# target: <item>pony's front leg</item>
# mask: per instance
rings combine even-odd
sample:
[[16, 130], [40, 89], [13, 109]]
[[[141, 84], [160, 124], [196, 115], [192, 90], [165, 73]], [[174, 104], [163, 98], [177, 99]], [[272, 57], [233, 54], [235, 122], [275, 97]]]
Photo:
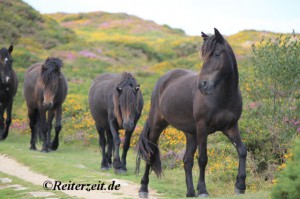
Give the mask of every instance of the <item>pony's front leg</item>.
[[42, 108], [39, 107], [39, 125], [38, 123], [39, 129], [43, 143], [42, 150], [40, 151], [45, 152], [49, 152], [47, 142], [48, 144], [47, 137], [47, 130], [46, 115], [46, 111]]
[[61, 122], [62, 108], [60, 105], [60, 107], [56, 109], [55, 116], [55, 135], [53, 141], [51, 143], [51, 149], [53, 150], [57, 150], [57, 149], [59, 145], [59, 134], [61, 130], [62, 127]]
[[49, 110], [48, 112], [47, 125], [47, 132], [46, 137], [47, 143], [46, 141], [47, 147], [48, 148], [52, 147], [51, 146], [51, 134], [52, 126], [52, 122], [54, 118], [54, 112], [53, 110]]
[[222, 132], [229, 138], [229, 139], [236, 148], [238, 153], [239, 159], [238, 174], [236, 180], [234, 191], [237, 194], [244, 194], [246, 189], [245, 178], [246, 180], [246, 161], [247, 151], [246, 147], [242, 141], [240, 134], [239, 128], [237, 123], [230, 128]]
[[11, 114], [12, 110], [13, 100], [11, 100], [6, 109], [7, 116], [6, 119], [6, 123], [3, 135], [2, 136], [3, 141], [5, 138], [6, 140], [7, 135], [8, 136], [10, 124], [11, 124]]
[[113, 162], [113, 166], [115, 170], [115, 173], [119, 173], [121, 168], [121, 164], [119, 152], [120, 145], [121, 141], [119, 135], [118, 128], [117, 130], [117, 125], [115, 120], [110, 120], [109, 122], [110, 130], [112, 134], [114, 146], [114, 152], [113, 157], [114, 155]]
[[33, 110], [29, 108], [28, 109], [29, 124], [31, 132], [30, 146], [30, 150], [36, 150], [37, 133], [37, 128], [38, 112], [35, 110]]
[[183, 161], [184, 163], [184, 167], [186, 179], [187, 192], [186, 196], [189, 197], [193, 197], [195, 196], [195, 192], [193, 183], [192, 170], [194, 163], [194, 155], [197, 148], [197, 139], [196, 134], [193, 134], [185, 133], [186, 137], [186, 151], [184, 155]]
[[198, 188], [198, 197], [208, 197], [209, 194], [208, 193], [206, 189], [205, 176], [205, 169], [208, 161], [207, 152], [207, 139], [208, 135], [207, 130], [205, 123], [199, 122], [197, 124], [197, 133], [198, 153], [199, 153], [198, 164], [200, 169], [200, 173], [198, 183], [197, 190]]
[[125, 139], [123, 145], [123, 150], [121, 163], [122, 167], [121, 165], [121, 171], [125, 173], [126, 171], [127, 173], [126, 163], [126, 159], [128, 150], [130, 146], [130, 142], [133, 131], [126, 131], [125, 134]]
[[0, 104], [0, 140], [3, 140], [4, 126], [4, 116], [3, 118], [4, 113], [4, 109], [2, 104]]

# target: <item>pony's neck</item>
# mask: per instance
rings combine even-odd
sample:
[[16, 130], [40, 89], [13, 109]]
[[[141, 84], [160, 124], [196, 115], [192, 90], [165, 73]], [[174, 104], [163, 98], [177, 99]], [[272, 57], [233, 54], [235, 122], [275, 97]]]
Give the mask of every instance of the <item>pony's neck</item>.
[[231, 101], [239, 98], [240, 95], [238, 77], [238, 71], [236, 70], [225, 79], [220, 83], [216, 89], [219, 91], [215, 92], [217, 96], [213, 96], [217, 99], [220, 99], [222, 102], [227, 101]]

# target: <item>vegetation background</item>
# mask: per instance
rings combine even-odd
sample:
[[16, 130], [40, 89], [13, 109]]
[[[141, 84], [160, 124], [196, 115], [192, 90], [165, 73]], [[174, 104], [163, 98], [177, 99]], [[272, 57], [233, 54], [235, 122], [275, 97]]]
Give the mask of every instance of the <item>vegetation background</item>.
[[[129, 174], [117, 177], [139, 182], [141, 177], [133, 175], [135, 160], [134, 148], [149, 111], [151, 93], [157, 79], [168, 70], [176, 68], [186, 68], [197, 72], [201, 70], [202, 62], [199, 53], [203, 38], [196, 36], [187, 36], [183, 30], [171, 28], [167, 25], [161, 25], [122, 13], [116, 14], [101, 12], [70, 14], [61, 13], [42, 15], [21, 0], [0, 1], [0, 41], [2, 46], [8, 47], [10, 43], [14, 43], [13, 66], [18, 75], [20, 84], [13, 108], [13, 120], [10, 134], [5, 142], [0, 143], [0, 152], [11, 156], [38, 171], [57, 178], [68, 180], [78, 170], [66, 169], [64, 176], [53, 171], [42, 169], [45, 165], [35, 162], [35, 153], [29, 151], [29, 131], [26, 106], [22, 90], [24, 73], [31, 64], [44, 61], [49, 55], [61, 58], [64, 63], [63, 71], [68, 80], [69, 94], [63, 106], [63, 126], [60, 137], [61, 145], [57, 152], [49, 154], [53, 159], [45, 160], [48, 164], [55, 159], [58, 166], [69, 166], [82, 159], [75, 160], [74, 156], [90, 156], [91, 160], [85, 159], [84, 163], [94, 171], [99, 172], [101, 158], [98, 147], [98, 135], [88, 109], [87, 96], [92, 80], [98, 75], [104, 72], [122, 73], [124, 71], [132, 72], [140, 84], [145, 101], [143, 113], [132, 138], [129, 166]], [[300, 131], [299, 75], [300, 51], [298, 34], [279, 34], [265, 31], [245, 30], [233, 35], [226, 36], [236, 55], [239, 67], [241, 89], [244, 102], [244, 108], [240, 123], [243, 140], [248, 148], [247, 167], [247, 192], [251, 198], [268, 197], [273, 185], [280, 186], [281, 181], [287, 183], [283, 177], [276, 178], [278, 171], [285, 170], [287, 159], [294, 161], [292, 146]], [[207, 186], [211, 195], [216, 197], [233, 194], [233, 186], [237, 172], [237, 153], [227, 138], [220, 133], [215, 133], [209, 137], [208, 146]], [[186, 192], [184, 180], [178, 180], [178, 176], [184, 179], [182, 160], [185, 148], [185, 139], [183, 134], [170, 126], [162, 135], [159, 143], [162, 155], [165, 176], [160, 181], [151, 175], [150, 186], [155, 188], [165, 196], [176, 197], [184, 197]], [[67, 153], [65, 161], [58, 161], [61, 149]], [[195, 182], [200, 172], [196, 163], [193, 171]], [[271, 195], [275, 198], [281, 198], [283, 193], [277, 190], [279, 195]], [[296, 174], [291, 182], [300, 181]], [[294, 171], [289, 170], [285, 176]], [[23, 150], [21, 154], [18, 150]]]

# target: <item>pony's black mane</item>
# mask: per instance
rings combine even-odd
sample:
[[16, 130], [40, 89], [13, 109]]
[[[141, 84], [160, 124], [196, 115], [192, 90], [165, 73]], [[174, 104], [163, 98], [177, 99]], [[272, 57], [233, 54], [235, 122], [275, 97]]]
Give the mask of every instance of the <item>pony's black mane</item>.
[[201, 53], [202, 51], [202, 58], [204, 62], [208, 60], [209, 56], [211, 55], [215, 48], [218, 41], [215, 35], [213, 35], [208, 37], [204, 40], [204, 44], [203, 42]]
[[129, 86], [134, 87], [138, 86], [137, 82], [133, 75], [131, 73], [125, 72], [122, 75], [122, 77], [120, 81], [117, 86], [120, 88], [123, 88], [129, 85]]
[[52, 57], [48, 57], [42, 67], [43, 68], [41, 74], [43, 83], [47, 85], [48, 84], [50, 83], [52, 79], [59, 76], [60, 72], [61, 69], [63, 65], [62, 61], [58, 58]]
[[139, 98], [140, 97], [133, 92], [136, 87], [138, 87], [137, 81], [136, 80], [131, 73], [124, 72], [122, 75], [120, 82], [117, 84], [117, 88], [122, 90], [121, 91], [121, 96], [116, 88], [114, 95], [114, 111], [120, 126], [122, 123], [122, 114], [121, 114], [119, 106], [124, 106], [129, 108], [130, 109], [126, 111], [129, 113], [129, 112], [136, 111], [137, 109], [135, 102], [139, 100], [134, 100]]

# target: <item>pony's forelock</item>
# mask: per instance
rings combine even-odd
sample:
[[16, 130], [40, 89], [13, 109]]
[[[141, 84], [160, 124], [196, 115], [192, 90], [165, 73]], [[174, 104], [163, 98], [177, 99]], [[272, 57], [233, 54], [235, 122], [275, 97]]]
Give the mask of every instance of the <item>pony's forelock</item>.
[[42, 80], [45, 85], [50, 84], [51, 80], [58, 77], [60, 73], [61, 69], [63, 65], [62, 61], [58, 58], [52, 57], [48, 57], [44, 63], [43, 63], [41, 72]]

